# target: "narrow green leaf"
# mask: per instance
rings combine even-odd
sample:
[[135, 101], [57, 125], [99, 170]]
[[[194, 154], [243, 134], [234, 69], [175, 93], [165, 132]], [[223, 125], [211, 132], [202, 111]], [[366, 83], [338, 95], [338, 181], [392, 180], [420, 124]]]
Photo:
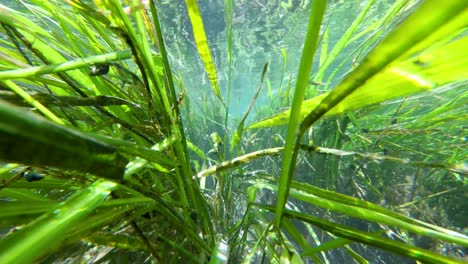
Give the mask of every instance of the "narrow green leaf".
[[223, 102], [219, 87], [217, 74], [215, 65], [213, 61], [211, 53], [209, 48], [201, 15], [196, 0], [186, 0], [186, 3], [188, 11], [196, 44], [199, 54], [203, 62], [212, 88], [216, 96]]
[[[2, 209], [0, 213], [0, 218], [15, 216], [20, 216], [35, 215], [44, 213], [51, 210], [57, 206], [58, 202], [52, 201], [21, 201], [17, 202], [15, 201], [7, 202], [1, 201], [1, 207]], [[1, 191], [2, 196], [7, 193], [4, 193], [5, 189]]]
[[[227, 40], [226, 39], [227, 45], [227, 93], [226, 108], [224, 120], [224, 129], [227, 130], [228, 128], [229, 114], [229, 107], [231, 99], [231, 92], [232, 70], [232, 44], [233, 40], [232, 35], [232, 29], [234, 9], [234, 5], [233, 0], [224, 0], [224, 19], [226, 24]], [[223, 141], [227, 142], [227, 138]], [[225, 157], [227, 153], [224, 153]], [[226, 133], [226, 137], [228, 136]], [[227, 152], [227, 147], [226, 150]]]
[[[428, 50], [413, 58], [403, 61], [384, 70], [376, 75], [324, 114], [325, 117], [336, 115], [368, 106], [380, 103], [384, 101], [410, 95], [418, 92], [422, 92], [431, 90], [435, 87], [461, 79], [467, 78], [466, 73], [468, 70], [468, 50], [463, 47], [468, 46], [468, 38], [466, 36], [444, 45]], [[269, 118], [259, 121], [248, 126], [247, 129], [275, 126], [285, 124], [289, 121], [290, 111], [289, 109]], [[331, 92], [320, 95], [308, 100], [304, 101], [301, 110], [302, 120], [325, 99]]]
[[[336, 60], [336, 58], [346, 46], [349, 42], [351, 38], [363, 20], [367, 13], [374, 3], [374, 0], [370, 0], [365, 7], [351, 25], [338, 41], [328, 55], [327, 55], [325, 60], [321, 66], [318, 71], [314, 76], [314, 81], [322, 81], [324, 75], [329, 66]], [[324, 38], [326, 41], [327, 37]], [[328, 36], [328, 34], [324, 35]], [[326, 53], [326, 48], [325, 51]]]
[[0, 84], [2, 84], [10, 89], [21, 97], [32, 106], [36, 108], [45, 116], [56, 123], [64, 125], [64, 122], [47, 108], [40, 103], [27, 93], [20, 87], [11, 81], [7, 80], [3, 81], [0, 80]]
[[37, 76], [45, 74], [49, 74], [71, 70], [78, 69], [84, 67], [88, 67], [94, 64], [102, 63], [121, 60], [127, 59], [131, 58], [131, 54], [130, 50], [126, 50], [122, 51], [116, 52], [83, 58], [77, 59], [61, 63], [54, 64], [42, 66], [38, 66], [26, 68], [3, 71], [0, 71], [0, 80], [8, 80], [21, 78], [25, 78], [33, 76]]
[[[460, 13], [468, 6], [468, 2], [462, 0], [445, 3], [432, 1], [423, 3], [420, 7], [374, 49], [369, 54], [359, 66], [351, 73], [331, 92], [306, 117], [301, 123], [300, 134], [304, 133], [308, 128], [326, 113], [364, 84], [375, 75], [392, 63], [396, 62], [400, 56], [404, 55], [411, 47], [423, 40], [435, 30], [442, 26]], [[420, 85], [432, 87], [433, 84], [423, 81]], [[413, 79], [409, 73], [404, 73], [401, 75], [410, 75], [409, 78]], [[457, 28], [452, 30], [459, 30]]]
[[[103, 95], [90, 97], [66, 96], [58, 96], [48, 93], [28, 92], [27, 94], [31, 96], [35, 100], [44, 105], [54, 105], [63, 107], [78, 106], [93, 106], [100, 107], [98, 106], [121, 105], [128, 105], [139, 108], [139, 106], [131, 102], [117, 97], [111, 96], [107, 96]], [[34, 102], [29, 104], [25, 101], [19, 96], [12, 92], [6, 91], [0, 91], [0, 99], [4, 100], [18, 106], [27, 106], [34, 105]]]
[[341, 238], [336, 238], [334, 239], [326, 242], [318, 246], [314, 247], [307, 247], [301, 255], [304, 256], [312, 256], [323, 251], [327, 251], [342, 247], [343, 246], [353, 242], [353, 241], [347, 239]]
[[189, 149], [193, 151], [197, 156], [203, 160], [207, 157], [206, 156], [205, 153], [190, 141], [187, 141], [187, 145]]
[[54, 166], [59, 168], [76, 170], [114, 179], [121, 179], [127, 160], [112, 146], [99, 141], [77, 131], [55, 124], [29, 112], [4, 102], [0, 101], [0, 159], [11, 162], [15, 162], [38, 166]]
[[[312, 204], [353, 217], [363, 219], [369, 221], [395, 226], [401, 228], [420, 234], [452, 243], [456, 243], [463, 246], [468, 246], [468, 237], [462, 234], [452, 231], [437, 230], [430, 227], [423, 226], [420, 222], [406, 217], [400, 216], [390, 210], [386, 210], [374, 205], [369, 207], [377, 208], [377, 211], [366, 207], [368, 206], [353, 205], [349, 203], [349, 199], [345, 202], [338, 201], [338, 199], [318, 196], [301, 191], [297, 189], [291, 189], [291, 196], [295, 198], [306, 202]], [[267, 184], [263, 186], [273, 190], [277, 189], [276, 186]], [[371, 204], [356, 199], [358, 204]], [[337, 194], [337, 196], [346, 197], [345, 195]]]
[[[20, 201], [26, 201], [28, 202], [33, 201], [37, 202], [38, 201], [45, 201], [49, 202], [54, 201], [49, 198], [40, 195], [35, 192], [31, 191], [32, 190], [22, 189], [6, 188], [0, 190], [0, 198], [8, 198]], [[0, 214], [4, 213], [2, 209], [2, 211]]]
[[275, 219], [275, 224], [278, 228], [281, 223], [282, 212], [286, 203], [292, 178], [292, 174], [296, 161], [297, 156], [293, 155], [296, 138], [298, 135], [298, 126], [300, 122], [300, 116], [301, 106], [305, 95], [308, 79], [312, 68], [312, 64], [317, 44], [318, 37], [320, 32], [320, 28], [325, 11], [326, 3], [328, 1], [314, 1], [311, 9], [306, 37], [302, 53], [300, 66], [298, 71], [298, 75], [293, 102], [291, 110], [291, 115], [289, 121], [281, 170], [281, 175], [279, 181], [279, 188], [276, 206], [277, 207]]
[[308, 243], [301, 231], [299, 231], [299, 229], [288, 220], [283, 220], [283, 224], [282, 222], [284, 228], [291, 237], [300, 247], [304, 249], [304, 248], [308, 247]]
[[[138, 217], [140, 217], [142, 213], [133, 215], [129, 212], [147, 212], [155, 207], [155, 201], [148, 198], [130, 198], [128, 199], [119, 199], [115, 202], [112, 200], [105, 201], [96, 209], [96, 213], [87, 217], [75, 225], [65, 237], [65, 243], [69, 243], [74, 242], [78, 239], [86, 237], [91, 233], [101, 229], [118, 219], [129, 221], [131, 221]], [[134, 203], [131, 201], [140, 200]]]
[[43, 215], [36, 220], [30, 223], [18, 231], [12, 234], [0, 241], [0, 263], [31, 263], [39, 260], [40, 257], [50, 252], [61, 243], [64, 234], [83, 219], [97, 207], [110, 193], [116, 186], [116, 184], [108, 181], [99, 180], [87, 188], [76, 193], [53, 210]]
[[[446, 257], [442, 255], [423, 249], [415, 247], [406, 243], [399, 242], [389, 239], [383, 238], [377, 235], [358, 230], [350, 227], [331, 222], [302, 213], [289, 210], [285, 210], [285, 217], [302, 221], [312, 224], [337, 236], [347, 239], [359, 242], [389, 251], [415, 259], [430, 263], [454, 263], [452, 264], [463, 263], [456, 259]], [[274, 212], [274, 208], [272, 206], [260, 205], [256, 205], [258, 206]]]
[[252, 98], [250, 103], [247, 109], [236, 130], [236, 131], [232, 137], [231, 140], [230, 144], [231, 150], [235, 149], [240, 142], [241, 141], [244, 129], [245, 122], [262, 88], [262, 86], [268, 67], [268, 63], [266, 63], [263, 68], [263, 69], [259, 85], [253, 97]]

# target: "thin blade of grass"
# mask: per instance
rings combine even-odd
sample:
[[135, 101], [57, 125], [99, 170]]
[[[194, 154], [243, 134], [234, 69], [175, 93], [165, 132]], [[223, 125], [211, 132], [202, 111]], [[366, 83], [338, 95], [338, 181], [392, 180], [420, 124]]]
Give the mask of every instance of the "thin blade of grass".
[[206, 73], [211, 84], [212, 89], [217, 98], [224, 104], [220, 91], [216, 69], [208, 44], [202, 19], [198, 5], [196, 0], [185, 0], [192, 27], [193, 33], [198, 51], [199, 54], [204, 64]]
[[374, 0], [370, 0], [361, 12], [348, 29], [338, 41], [329, 54], [327, 54], [325, 60], [319, 69], [314, 75], [313, 80], [320, 82], [322, 81], [325, 73], [329, 66], [335, 61], [337, 56], [338, 56], [348, 43], [361, 23], [364, 19], [367, 13], [370, 9], [374, 3]]
[[[52, 95], [48, 93], [28, 92], [31, 97], [43, 105], [48, 105], [65, 107], [78, 106], [99, 106], [122, 105], [127, 105], [139, 108], [139, 105], [134, 104], [134, 103], [124, 99], [112, 96], [107, 96], [103, 95], [90, 97], [64, 96], [58, 96]], [[12, 92], [0, 91], [0, 99], [7, 101], [18, 106], [30, 106], [30, 104], [26, 102], [19, 96]]]
[[58, 124], [64, 125], [64, 122], [52, 112], [38, 101], [33, 98], [32, 96], [27, 93], [20, 87], [13, 82], [8, 80], [4, 80], [6, 81], [0, 81], [0, 84], [2, 84], [10, 89], [21, 97], [28, 103], [33, 106], [37, 108], [41, 113], [52, 121]]
[[[378, 208], [378, 212], [363, 206], [356, 206], [349, 203], [349, 197], [346, 202], [341, 202], [334, 198], [327, 198], [304, 192], [294, 188], [292, 188], [290, 193], [292, 197], [306, 202], [312, 204], [353, 217], [373, 222], [386, 224], [408, 230], [418, 234], [420, 234], [452, 243], [456, 243], [463, 246], [468, 246], [468, 237], [462, 234], [448, 230], [447, 231], [439, 230], [424, 226], [418, 221], [407, 217], [401, 216], [387, 209], [387, 210], [375, 205], [371, 207]], [[272, 190], [277, 190], [277, 186], [266, 184], [263, 186]], [[296, 183], [294, 187], [300, 186], [301, 185]], [[345, 197], [345, 195], [341, 195], [340, 196]]]
[[[383, 238], [377, 235], [358, 230], [350, 227], [327, 221], [320, 218], [311, 216], [306, 214], [289, 210], [284, 210], [285, 217], [298, 220], [312, 224], [337, 236], [347, 239], [360, 242], [372, 246], [425, 262], [430, 263], [454, 263], [461, 263], [458, 259], [449, 258], [439, 254], [404, 243], [395, 241], [390, 239]], [[274, 212], [274, 208], [272, 206], [260, 205], [256, 205], [259, 207]]]
[[54, 209], [24, 227], [20, 230], [0, 241], [0, 263], [31, 263], [38, 260], [40, 256], [44, 255], [60, 245], [68, 230], [72, 229], [74, 225], [78, 223], [82, 220], [98, 206], [110, 193], [116, 186], [116, 184], [108, 181], [99, 180], [87, 188], [77, 192], [71, 197]]
[[241, 140], [244, 129], [245, 122], [263, 86], [264, 77], [265, 77], [268, 67], [268, 63], [266, 63], [263, 68], [263, 70], [261, 76], [260, 82], [256, 91], [253, 97], [252, 98], [250, 103], [243, 117], [236, 130], [236, 131], [232, 137], [230, 143], [231, 151], [237, 147]]
[[[424, 52], [414, 58], [408, 59], [390, 67], [377, 74], [356, 90], [322, 115], [325, 117], [336, 115], [379, 103], [388, 100], [413, 94], [419, 92], [429, 91], [438, 86], [458, 80], [467, 78], [466, 73], [468, 69], [468, 50], [463, 48], [468, 45], [468, 37], [463, 37], [445, 45]], [[289, 121], [290, 110], [286, 110], [269, 118], [250, 124], [247, 129], [275, 126], [285, 124]], [[331, 92], [319, 95], [303, 102], [301, 113], [303, 119], [314, 109], [319, 106], [326, 96], [328, 96]]]
[[4, 71], [0, 71], [0, 80], [8, 80], [21, 78], [25, 78], [33, 76], [37, 76], [45, 74], [49, 74], [71, 70], [73, 70], [84, 67], [88, 67], [94, 64], [104, 63], [114, 61], [122, 60], [131, 58], [131, 54], [130, 50], [125, 50], [123, 51], [115, 52], [94, 56], [87, 57], [56, 64], [26, 68]]
[[[224, 122], [224, 128], [226, 132], [228, 128], [229, 113], [229, 109], [231, 93], [232, 66], [232, 44], [233, 40], [232, 35], [232, 29], [234, 9], [234, 5], [233, 0], [224, 0], [224, 17], [226, 25], [227, 39], [227, 93], [226, 108]], [[223, 142], [228, 142], [226, 137]], [[225, 157], [228, 153], [223, 153]], [[227, 137], [227, 132], [225, 136]]]
[[29, 202], [31, 201], [35, 202], [39, 201], [53, 201], [52, 199], [45, 197], [42, 196], [38, 194], [31, 190], [23, 189], [14, 189], [10, 188], [2, 189], [2, 187], [0, 184], [0, 198], [6, 198]]
[[305, 94], [309, 75], [312, 68], [312, 64], [317, 44], [320, 28], [325, 11], [326, 5], [326, 1], [313, 1], [312, 8], [310, 14], [308, 28], [301, 59], [291, 111], [291, 115], [289, 121], [281, 170], [281, 175], [279, 181], [279, 188], [276, 206], [277, 208], [275, 218], [275, 226], [280, 227], [282, 214], [284, 207], [286, 203], [292, 178], [292, 173], [295, 166], [297, 156], [292, 155], [298, 133], [298, 126], [300, 122], [300, 113], [301, 107]]
[[322, 244], [315, 247], [311, 247], [305, 248], [303, 253], [300, 255], [305, 256], [312, 256], [321, 252], [325, 251], [329, 251], [343, 246], [349, 244], [353, 242], [354, 241], [342, 238], [336, 238], [334, 239], [326, 242]]

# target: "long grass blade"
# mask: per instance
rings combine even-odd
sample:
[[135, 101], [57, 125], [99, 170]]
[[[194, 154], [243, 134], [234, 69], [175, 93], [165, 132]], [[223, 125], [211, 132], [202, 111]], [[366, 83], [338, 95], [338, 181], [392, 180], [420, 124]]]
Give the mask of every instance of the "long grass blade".
[[263, 69], [259, 85], [253, 97], [252, 98], [250, 103], [243, 117], [231, 139], [231, 145], [230, 143], [231, 150], [235, 149], [241, 141], [243, 132], [244, 130], [245, 122], [261, 90], [263, 86], [264, 77], [265, 77], [268, 67], [268, 63], [266, 63], [263, 68]]
[[437, 2], [426, 2], [401, 25], [396, 29], [369, 54], [363, 62], [342, 82], [310, 113], [307, 116], [301, 124], [300, 133], [302, 133], [327, 112], [360, 87], [368, 80], [386, 67], [386, 66], [395, 61], [417, 43], [423, 40], [435, 30], [455, 17], [467, 7], [468, 3], [464, 1], [454, 1], [448, 4]]
[[[398, 98], [420, 92], [426, 92], [431, 90], [440, 85], [446, 84], [454, 81], [466, 78], [466, 73], [468, 69], [468, 51], [464, 48], [468, 43], [468, 37], [463, 37], [445, 45], [434, 48], [426, 51], [414, 58], [408, 59], [386, 69], [377, 74], [336, 105], [328, 110], [323, 116], [326, 117], [336, 115], [383, 102], [387, 100]], [[287, 123], [290, 117], [290, 109], [268, 118], [251, 124], [246, 128], [248, 129], [275, 126]], [[318, 107], [321, 103], [331, 92], [327, 92], [303, 102], [301, 113], [302, 120], [314, 109]], [[459, 66], [453, 67], [454, 64]]]
[[22, 78], [26, 78], [32, 76], [37, 76], [45, 74], [49, 74], [71, 70], [78, 69], [84, 67], [88, 67], [94, 64], [106, 63], [108, 62], [122, 60], [131, 58], [131, 53], [129, 49], [124, 51], [116, 52], [94, 56], [86, 58], [78, 59], [57, 64], [48, 65], [44, 66], [38, 66], [34, 67], [3, 71], [0, 72], [0, 80], [8, 80]]
[[[442, 255], [423, 249], [403, 243], [381, 237], [377, 235], [365, 232], [346, 226], [338, 224], [305, 214], [289, 210], [285, 210], [285, 216], [292, 219], [296, 219], [302, 221], [312, 224], [337, 236], [347, 239], [360, 242], [372, 246], [384, 249], [398, 254], [429, 263], [454, 263], [452, 264], [463, 263], [456, 259], [446, 257]], [[273, 212], [274, 208], [270, 206], [258, 205], [259, 207], [264, 208]]]
[[336, 60], [336, 58], [348, 43], [361, 23], [364, 19], [367, 13], [374, 3], [374, 0], [370, 0], [361, 12], [348, 29], [338, 41], [331, 51], [327, 55], [325, 60], [319, 69], [314, 75], [313, 80], [316, 81], [321, 82], [327, 69], [328, 69], [332, 62]]
[[0, 241], [0, 263], [31, 263], [38, 260], [43, 255], [55, 249], [62, 241], [63, 234], [72, 229], [74, 225], [78, 223], [86, 217], [105, 199], [116, 186], [116, 184], [108, 181], [98, 180], [86, 189], [78, 192], [54, 209], [27, 225], [17, 232]]
[[279, 188], [276, 206], [277, 207], [275, 219], [275, 224], [278, 228], [281, 224], [281, 219], [283, 210], [287, 200], [291, 179], [292, 181], [292, 172], [296, 161], [296, 157], [292, 155], [295, 141], [298, 134], [298, 126], [300, 122], [300, 113], [302, 102], [304, 98], [309, 75], [312, 68], [312, 64], [317, 44], [318, 37], [320, 32], [320, 28], [325, 11], [326, 1], [314, 1], [312, 7], [309, 19], [308, 29], [301, 58], [300, 66], [298, 72], [298, 76], [291, 111], [291, 115], [289, 121], [281, 170], [281, 176], [279, 180]]
[[213, 61], [206, 36], [200, 11], [196, 0], [185, 0], [192, 27], [197, 48], [201, 58], [204, 64], [206, 73], [211, 84], [212, 89], [217, 98], [224, 104], [223, 99], [221, 95], [219, 87], [218, 78], [215, 65]]
[[[112, 96], [107, 96], [103, 95], [83, 98], [84, 97], [70, 96], [55, 96], [48, 93], [28, 92], [29, 95], [36, 101], [44, 105], [48, 105], [65, 107], [78, 106], [93, 106], [97, 107], [99, 106], [122, 105], [126, 105], [131, 106], [136, 108], [140, 108], [140, 106], [134, 103], [124, 99]], [[30, 104], [25, 102], [21, 97], [12, 92], [0, 91], [0, 99], [8, 102], [18, 106], [30, 106]], [[35, 103], [33, 100], [31, 104], [33, 107]]]
[[6, 81], [0, 81], [0, 84], [2, 84], [10, 89], [15, 93], [25, 100], [26, 102], [35, 107], [45, 116], [55, 123], [63, 125], [64, 123], [63, 121], [47, 108], [38, 101], [34, 99], [31, 95], [26, 92], [20, 87], [13, 82], [8, 80], [4, 80]]

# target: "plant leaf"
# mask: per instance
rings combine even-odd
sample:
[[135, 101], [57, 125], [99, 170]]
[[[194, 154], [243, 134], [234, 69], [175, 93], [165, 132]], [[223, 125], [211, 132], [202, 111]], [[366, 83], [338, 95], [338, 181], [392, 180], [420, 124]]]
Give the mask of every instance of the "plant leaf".
[[289, 121], [283, 158], [281, 169], [281, 174], [280, 178], [278, 196], [276, 205], [277, 207], [275, 219], [275, 225], [280, 228], [281, 222], [282, 212], [286, 203], [287, 199], [293, 172], [295, 165], [297, 156], [292, 153], [294, 149], [299, 127], [301, 106], [304, 98], [309, 75], [312, 68], [312, 64], [317, 44], [321, 26], [325, 11], [327, 1], [314, 1], [311, 9], [306, 37], [304, 44], [295, 90], [291, 112], [291, 117]]
[[199, 54], [203, 62], [213, 91], [218, 98], [223, 102], [219, 87], [217, 74], [215, 65], [213, 61], [212, 56], [208, 44], [202, 19], [198, 5], [196, 0], [186, 0], [186, 3], [188, 11], [196, 44]]
[[0, 263], [31, 263], [38, 260], [39, 257], [52, 250], [61, 243], [61, 239], [64, 233], [70, 230], [96, 208], [110, 193], [117, 185], [112, 182], [102, 180], [98, 180], [86, 189], [79, 191], [72, 196], [53, 210], [43, 215], [23, 228], [0, 241]]
[[[467, 78], [466, 72], [468, 72], [468, 50], [463, 47], [468, 46], [468, 37], [465, 36], [443, 46], [428, 50], [413, 58], [408, 59], [390, 67], [379, 73], [373, 77], [334, 107], [324, 114], [325, 117], [336, 115], [386, 101], [420, 92], [429, 91], [435, 87], [458, 80]], [[268, 118], [254, 123], [248, 126], [247, 129], [284, 125], [288, 122], [291, 110], [287, 110]], [[301, 114], [302, 120], [309, 113], [318, 106], [321, 102], [330, 92], [328, 92], [303, 102], [301, 110]]]
[[50, 166], [81, 171], [113, 179], [120, 179], [123, 174], [127, 161], [113, 146], [106, 144], [77, 131], [59, 125], [46, 120], [36, 115], [4, 102], [0, 100], [0, 159], [7, 161], [39, 166]]

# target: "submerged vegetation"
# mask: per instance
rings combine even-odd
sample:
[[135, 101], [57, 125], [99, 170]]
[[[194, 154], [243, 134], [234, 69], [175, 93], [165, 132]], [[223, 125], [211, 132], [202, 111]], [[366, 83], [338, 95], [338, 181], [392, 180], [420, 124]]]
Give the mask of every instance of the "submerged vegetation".
[[[111, 0], [28, 0], [0, 5], [0, 263], [62, 262], [111, 263], [118, 262], [153, 263], [397, 263], [461, 263], [466, 258], [468, 243], [466, 224], [467, 214], [468, 56], [468, 1], [454, 1], [283, 1], [209, 1], [161, 1]], [[249, 15], [256, 12], [266, 19], [252, 19]], [[337, 16], [346, 24], [337, 27]]]

